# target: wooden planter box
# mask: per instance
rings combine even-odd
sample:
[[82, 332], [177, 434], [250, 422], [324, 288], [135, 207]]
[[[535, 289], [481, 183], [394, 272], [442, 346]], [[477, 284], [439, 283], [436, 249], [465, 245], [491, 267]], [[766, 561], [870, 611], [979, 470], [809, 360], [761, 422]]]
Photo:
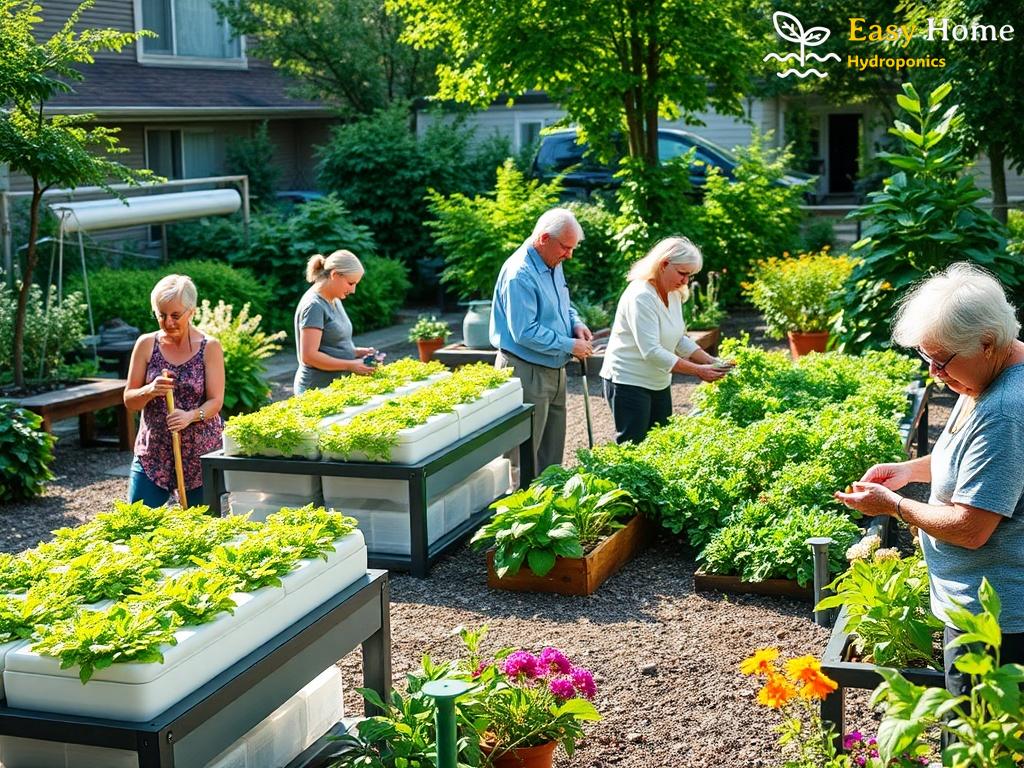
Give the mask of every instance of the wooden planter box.
[[594, 593], [602, 583], [633, 558], [645, 546], [648, 536], [648, 524], [642, 516], [637, 515], [623, 528], [615, 532], [582, 558], [557, 558], [554, 568], [544, 577], [539, 577], [532, 573], [525, 564], [516, 575], [498, 578], [494, 568], [494, 550], [487, 551], [488, 587], [516, 591], [550, 592], [568, 595], [589, 595]]
[[[849, 688], [872, 690], [884, 681], [876, 665], [870, 663], [850, 661], [854, 635], [846, 631], [847, 613], [843, 606], [833, 627], [831, 636], [821, 658], [822, 672], [838, 683], [838, 688], [821, 702], [821, 718], [835, 724], [837, 734], [844, 734], [845, 702], [845, 690]], [[944, 672], [928, 668], [906, 668], [898, 670], [905, 678], [916, 685], [941, 688], [945, 686]]]
[[813, 590], [811, 586], [800, 586], [796, 581], [784, 579], [770, 579], [759, 582], [750, 582], [744, 581], [737, 576], [710, 574], [698, 569], [694, 574], [694, 588], [696, 592], [720, 592], [782, 596], [803, 600], [809, 602], [813, 601]]

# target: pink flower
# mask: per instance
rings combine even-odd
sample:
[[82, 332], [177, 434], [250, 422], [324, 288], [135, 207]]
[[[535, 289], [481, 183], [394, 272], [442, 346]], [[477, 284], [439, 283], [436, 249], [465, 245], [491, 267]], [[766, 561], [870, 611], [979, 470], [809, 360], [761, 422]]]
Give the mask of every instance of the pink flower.
[[587, 669], [579, 667], [573, 667], [569, 673], [572, 682], [578, 692], [586, 699], [592, 699], [596, 693], [596, 686], [594, 682], [592, 673]]
[[542, 650], [539, 656], [539, 665], [543, 670], [563, 675], [569, 674], [572, 668], [572, 664], [562, 652], [555, 648], [547, 647]]
[[538, 675], [538, 659], [532, 654], [525, 651], [516, 651], [509, 655], [504, 661], [503, 668], [503, 672], [510, 677], [516, 678], [521, 676], [532, 679]]
[[549, 689], [553, 696], [561, 700], [565, 700], [573, 698], [576, 693], [574, 684], [572, 680], [565, 678], [554, 678], [549, 681]]

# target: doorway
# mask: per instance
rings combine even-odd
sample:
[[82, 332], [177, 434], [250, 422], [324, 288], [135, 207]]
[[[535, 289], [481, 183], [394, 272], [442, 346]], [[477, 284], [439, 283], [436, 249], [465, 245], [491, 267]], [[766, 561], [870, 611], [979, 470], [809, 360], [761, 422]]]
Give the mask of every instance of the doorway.
[[859, 155], [861, 122], [862, 114], [830, 114], [828, 118], [828, 188], [830, 194], [851, 194], [854, 190], [854, 184], [859, 172]]

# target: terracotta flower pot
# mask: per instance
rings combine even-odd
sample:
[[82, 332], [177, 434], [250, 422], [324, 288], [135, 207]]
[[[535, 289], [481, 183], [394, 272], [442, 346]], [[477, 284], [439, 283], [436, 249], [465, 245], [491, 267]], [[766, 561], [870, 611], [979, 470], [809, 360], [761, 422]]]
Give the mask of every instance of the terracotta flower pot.
[[443, 338], [437, 338], [433, 339], [417, 340], [419, 358], [421, 362], [430, 362], [434, 353], [443, 346], [445, 342]]
[[[491, 761], [492, 768], [552, 768], [554, 760], [554, 753], [558, 743], [553, 741], [538, 746], [515, 748], [503, 753]], [[489, 755], [492, 748], [486, 744], [482, 744], [482, 750]]]
[[791, 352], [791, 356], [795, 359], [805, 355], [811, 352], [825, 352], [829, 337], [829, 332], [808, 332], [788, 331], [787, 335]]

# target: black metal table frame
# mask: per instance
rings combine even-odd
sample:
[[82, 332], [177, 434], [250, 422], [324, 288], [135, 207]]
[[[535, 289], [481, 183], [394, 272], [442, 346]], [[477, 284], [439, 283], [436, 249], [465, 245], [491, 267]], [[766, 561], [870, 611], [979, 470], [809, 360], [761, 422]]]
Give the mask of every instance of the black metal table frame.
[[929, 430], [929, 418], [928, 414], [931, 385], [918, 381], [908, 389], [908, 399], [911, 404], [907, 415], [900, 425], [901, 429], [906, 431], [904, 446], [909, 456], [910, 446], [916, 442], [917, 455], [922, 456], [928, 454]]
[[[206, 764], [279, 707], [319, 673], [358, 646], [362, 647], [364, 687], [373, 689], [386, 698], [391, 686], [389, 595], [388, 573], [371, 571], [150, 722], [133, 722], [0, 707], [0, 734], [28, 738], [133, 751], [138, 754], [140, 768], [173, 768], [176, 764], [189, 768]], [[367, 702], [366, 716], [377, 713]]]
[[532, 425], [534, 405], [524, 404], [488, 425], [415, 463], [405, 464], [358, 461], [349, 462], [287, 458], [225, 456], [221, 450], [202, 456], [204, 502], [213, 511], [219, 510], [221, 497], [225, 490], [223, 471], [233, 470], [279, 474], [293, 474], [397, 480], [408, 482], [409, 488], [410, 531], [410, 556], [370, 552], [369, 562], [372, 567], [409, 571], [417, 577], [426, 577], [430, 567], [452, 547], [475, 529], [480, 522], [491, 515], [488, 509], [474, 511], [470, 518], [432, 544], [428, 543], [427, 520], [427, 500], [444, 492], [496, 457], [520, 446], [520, 487], [526, 487], [536, 474]]

